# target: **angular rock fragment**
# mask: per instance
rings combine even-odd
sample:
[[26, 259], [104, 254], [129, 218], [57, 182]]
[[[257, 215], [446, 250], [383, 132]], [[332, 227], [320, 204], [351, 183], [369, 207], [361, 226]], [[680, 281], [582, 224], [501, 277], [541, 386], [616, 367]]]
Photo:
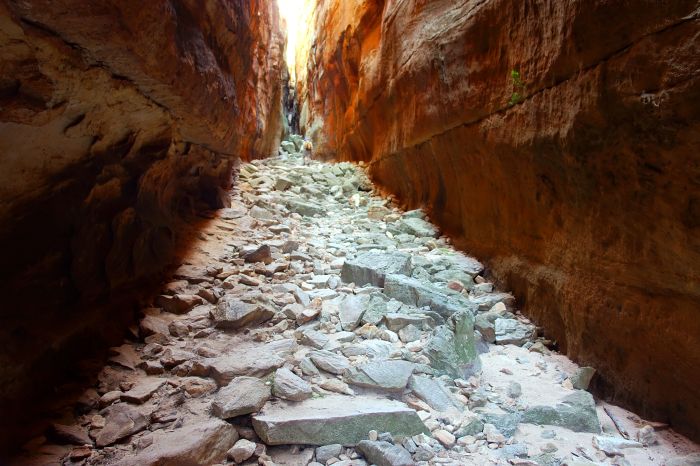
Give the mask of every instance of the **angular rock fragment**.
[[219, 390], [212, 404], [212, 414], [222, 419], [228, 419], [247, 414], [253, 413], [259, 411], [272, 394], [269, 386], [259, 379], [251, 377], [239, 377], [234, 379], [225, 387]]
[[121, 395], [121, 400], [131, 403], [137, 404], [141, 404], [148, 400], [166, 381], [165, 379], [151, 378], [140, 380], [128, 391]]
[[437, 238], [439, 234], [436, 228], [428, 222], [419, 218], [403, 218], [400, 222], [399, 229], [403, 232], [419, 237], [428, 237]]
[[290, 199], [286, 201], [286, 205], [290, 212], [297, 213], [304, 216], [311, 216], [320, 215], [324, 213], [324, 209], [320, 206], [314, 203], [299, 200], [295, 199]]
[[383, 297], [373, 295], [367, 305], [367, 307], [361, 318], [361, 323], [364, 324], [378, 325], [382, 320], [388, 311], [387, 303]]
[[449, 390], [438, 380], [424, 376], [416, 375], [412, 375], [409, 381], [409, 387], [416, 396], [426, 402], [432, 408], [437, 411], [461, 410], [465, 408], [457, 401]]
[[357, 444], [356, 448], [369, 462], [378, 466], [414, 466], [415, 464], [409, 452], [403, 447], [383, 441], [375, 441], [363, 440]]
[[226, 355], [211, 359], [195, 364], [192, 375], [205, 376], [209, 376], [215, 380], [219, 386], [228, 385], [231, 380], [238, 376], [245, 376], [262, 377], [267, 375], [284, 365], [284, 359], [277, 355], [266, 351], [262, 351], [258, 354], [242, 351], [241, 353]]
[[384, 287], [384, 291], [387, 296], [403, 303], [411, 305], [419, 308], [428, 306], [432, 312], [436, 313], [445, 320], [456, 312], [463, 310], [468, 310], [475, 314], [477, 307], [465, 299], [460, 294], [447, 289], [441, 289], [427, 284], [417, 279], [400, 275], [387, 275]]
[[295, 144], [291, 141], [283, 141], [279, 144], [281, 148], [288, 153], [295, 153], [297, 150]]
[[329, 459], [339, 457], [343, 450], [343, 446], [340, 444], [331, 444], [322, 446], [315, 449], [315, 458], [318, 463], [326, 464]]
[[617, 437], [605, 436], [594, 436], [592, 442], [595, 447], [603, 452], [608, 456], [617, 456], [615, 455], [623, 456], [622, 449], [631, 448], [641, 448], [643, 447], [642, 443], [635, 441]]
[[491, 343], [495, 343], [496, 339], [495, 325], [487, 317], [482, 314], [475, 316], [475, 321], [474, 325], [475, 329], [479, 331], [486, 342]]
[[172, 296], [164, 295], [159, 296], [156, 300], [156, 304], [165, 311], [175, 314], [183, 314], [188, 312], [196, 306], [203, 303], [203, 299], [199, 295], [183, 294], [177, 294]]
[[277, 397], [292, 401], [302, 401], [312, 396], [312, 388], [310, 384], [286, 368], [280, 368], [275, 373], [272, 393]]
[[344, 355], [349, 357], [352, 356], [365, 355], [371, 358], [378, 359], [385, 359], [389, 358], [394, 350], [393, 346], [390, 342], [377, 339], [361, 340], [357, 343], [342, 348], [341, 351]]
[[433, 319], [429, 316], [422, 314], [387, 313], [384, 318], [387, 328], [392, 331], [396, 332], [409, 325], [413, 325], [418, 328], [431, 327], [434, 325]]
[[536, 330], [534, 326], [522, 324], [517, 319], [506, 319], [500, 318], [495, 320], [495, 339], [496, 343], [501, 345], [512, 344], [519, 346], [535, 338]]
[[104, 409], [101, 413], [105, 418], [105, 427], [100, 430], [96, 437], [96, 443], [98, 447], [102, 447], [110, 445], [123, 438], [134, 434], [146, 428], [148, 421], [145, 415], [138, 409], [127, 404], [119, 403]]
[[309, 352], [309, 357], [318, 368], [333, 374], [342, 375], [346, 370], [350, 368], [350, 365], [347, 359], [341, 355], [323, 350]]
[[118, 364], [118, 365], [128, 369], [135, 370], [138, 365], [142, 362], [141, 358], [132, 345], [128, 344], [120, 345], [122, 346], [110, 348], [110, 352], [112, 355], [109, 359], [110, 362]]
[[255, 250], [245, 253], [243, 256], [245, 262], [252, 263], [262, 262], [267, 263], [272, 263], [271, 250], [269, 245], [262, 245]]
[[370, 297], [365, 295], [347, 295], [339, 305], [339, 316], [342, 329], [346, 331], [352, 331], [357, 327], [369, 303]]
[[152, 444], [134, 456], [128, 456], [115, 465], [122, 466], [146, 466], [215, 464], [225, 460], [227, 452], [238, 438], [236, 431], [231, 425], [218, 419], [209, 419], [187, 424], [171, 432], [160, 430], [154, 432]]
[[372, 429], [382, 432], [389, 432], [395, 436], [409, 436], [429, 432], [415, 412], [402, 403], [385, 399], [366, 396], [349, 397], [340, 395], [332, 395], [321, 398], [306, 400], [300, 403], [277, 402], [266, 405], [261, 412], [253, 416], [253, 425], [257, 434], [269, 445], [295, 444], [314, 445], [327, 445], [337, 443], [347, 446], [355, 445], [367, 437], [367, 432]]
[[246, 439], [239, 439], [234, 445], [227, 453], [227, 457], [232, 460], [237, 464], [242, 463], [250, 458], [254, 455], [257, 448], [257, 443], [253, 442]]
[[423, 350], [423, 354], [431, 361], [431, 366], [440, 373], [449, 375], [453, 377], [466, 379], [480, 370], [481, 364], [475, 345], [474, 330], [474, 318], [471, 312], [467, 310], [463, 310], [456, 313], [448, 320], [446, 324], [438, 327], [434, 330], [433, 334]]
[[592, 378], [595, 374], [595, 369], [591, 367], [579, 367], [575, 372], [570, 378], [574, 389], [583, 390], [587, 390]]
[[399, 360], [383, 360], [366, 363], [352, 368], [346, 372], [345, 379], [350, 384], [368, 388], [390, 391], [401, 391], [405, 388], [414, 369], [415, 364], [407, 361]]
[[549, 425], [563, 427], [571, 430], [575, 432], [583, 432], [600, 433], [601, 429], [598, 417], [596, 412], [594, 399], [590, 393], [581, 390], [577, 390], [566, 397], [559, 403], [554, 406], [534, 406], [525, 410], [522, 417], [522, 422], [538, 425]]
[[384, 287], [385, 278], [387, 274], [401, 274], [406, 275], [410, 273], [411, 269], [411, 259], [409, 255], [404, 253], [377, 253], [369, 252], [358, 255], [355, 259], [346, 261], [343, 266], [341, 274], [341, 279], [347, 283], [354, 283], [359, 286], [369, 284], [380, 288]]
[[246, 303], [232, 296], [226, 296], [220, 300], [216, 308], [211, 312], [217, 327], [235, 329], [264, 322], [270, 319], [274, 316], [274, 311], [262, 305]]
[[214, 381], [208, 379], [197, 377], [186, 377], [181, 380], [181, 387], [193, 398], [197, 398], [209, 394], [218, 388]]
[[315, 330], [305, 330], [301, 335], [300, 341], [302, 344], [310, 346], [317, 349], [321, 349], [328, 344], [329, 340], [329, 336], [323, 333], [319, 332]]

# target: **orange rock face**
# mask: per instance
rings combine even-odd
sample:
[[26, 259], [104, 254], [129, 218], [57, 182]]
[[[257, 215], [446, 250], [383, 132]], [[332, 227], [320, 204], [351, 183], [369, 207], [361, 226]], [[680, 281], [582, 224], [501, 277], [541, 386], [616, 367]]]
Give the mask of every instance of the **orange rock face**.
[[537, 0], [533, 2], [432, 0], [341, 2], [320, 2], [314, 18], [315, 42], [310, 44], [308, 64], [298, 71], [303, 129], [314, 138], [315, 152], [325, 158], [369, 161], [374, 180], [409, 206], [422, 206], [464, 250], [488, 262], [490, 273], [516, 292], [521, 305], [573, 359], [598, 368], [597, 393], [640, 409], [642, 414], [670, 422], [697, 439], [700, 420], [700, 157], [697, 150], [700, 133], [700, 24], [695, 0], [622, 2]]
[[282, 69], [284, 44], [276, 3], [257, 0], [202, 2], [196, 0], [102, 1], [55, 0], [1, 1], [0, 6], [0, 241], [3, 266], [0, 272], [1, 309], [0, 394], [5, 421], [12, 416], [7, 404], [43, 385], [61, 370], [61, 355], [70, 350], [74, 356], [85, 355], [99, 337], [98, 324], [121, 336], [123, 316], [132, 314], [128, 306], [113, 314], [98, 312], [103, 302], [123, 303], [133, 288], [156, 276], [171, 260], [193, 215], [202, 210], [222, 207], [228, 200], [223, 191], [231, 185], [231, 170], [238, 157], [246, 159], [269, 156], [277, 150], [282, 130], [280, 73]]

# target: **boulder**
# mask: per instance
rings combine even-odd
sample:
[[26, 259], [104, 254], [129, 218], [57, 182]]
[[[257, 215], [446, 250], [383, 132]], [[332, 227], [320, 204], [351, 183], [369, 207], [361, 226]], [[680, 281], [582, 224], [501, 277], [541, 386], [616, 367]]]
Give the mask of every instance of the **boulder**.
[[232, 460], [237, 464], [245, 461], [252, 457], [256, 450], [257, 446], [255, 442], [250, 441], [246, 439], [239, 439], [227, 453], [227, 457]]
[[595, 406], [595, 402], [591, 394], [582, 390], [576, 390], [554, 406], [534, 406], [525, 410], [522, 417], [522, 422], [538, 425], [549, 425], [563, 427], [571, 430], [575, 432], [583, 432], [600, 433], [601, 429]]
[[480, 370], [481, 365], [475, 344], [474, 329], [474, 318], [471, 312], [467, 310], [463, 310], [456, 313], [443, 325], [436, 328], [423, 350], [423, 354], [431, 361], [431, 365], [438, 373], [449, 375], [453, 377], [466, 379]]
[[204, 302], [200, 296], [188, 294], [177, 294], [173, 295], [160, 295], [156, 300], [156, 304], [165, 311], [175, 314], [183, 314], [188, 312], [196, 306]]
[[587, 390], [592, 379], [595, 374], [596, 370], [591, 367], [579, 367], [570, 378], [574, 389], [583, 390]]
[[416, 396], [424, 401], [432, 408], [437, 411], [463, 410], [464, 406], [457, 401], [452, 394], [439, 380], [430, 378], [425, 376], [413, 375], [409, 381], [409, 387]]
[[310, 352], [308, 356], [314, 364], [318, 368], [333, 374], [341, 375], [351, 367], [348, 361], [344, 356], [324, 350]]
[[410, 436], [429, 432], [415, 412], [400, 402], [368, 396], [359, 396], [351, 397], [340, 395], [332, 395], [321, 398], [313, 398], [299, 403], [277, 402], [266, 405], [261, 412], [253, 416], [253, 425], [256, 432], [267, 445], [299, 444], [320, 446], [338, 443], [347, 446], [354, 446], [366, 438], [370, 429], [380, 432], [389, 432], [394, 436]]
[[148, 424], [148, 420], [144, 414], [138, 409], [128, 404], [122, 403], [116, 403], [101, 411], [101, 415], [105, 418], [105, 427], [100, 430], [96, 437], [96, 445], [101, 448], [112, 444], [121, 439], [134, 434], [146, 428]]
[[370, 284], [377, 287], [384, 287], [385, 278], [387, 274], [409, 274], [411, 270], [411, 258], [409, 254], [395, 252], [393, 253], [381, 253], [367, 252], [359, 255], [351, 260], [346, 260], [341, 271], [341, 279], [347, 283], [354, 283], [359, 286]]
[[339, 305], [339, 316], [342, 329], [346, 331], [352, 331], [357, 327], [369, 303], [370, 297], [366, 295], [347, 295]]
[[367, 388], [390, 391], [401, 391], [405, 388], [414, 369], [415, 364], [407, 361], [399, 360], [381, 360], [367, 363], [354, 367], [346, 372], [345, 379], [350, 384]]
[[161, 386], [166, 383], [166, 379], [152, 378], [147, 378], [138, 381], [130, 390], [121, 395], [121, 400], [124, 401], [137, 404], [141, 404], [148, 400]]
[[436, 228], [428, 222], [419, 218], [403, 218], [399, 223], [398, 229], [402, 232], [411, 234], [417, 237], [426, 237], [437, 238], [439, 234]]
[[396, 332], [409, 325], [413, 325], [418, 328], [430, 327], [434, 326], [434, 321], [431, 317], [424, 314], [389, 313], [385, 315], [384, 320], [388, 329], [392, 331]]
[[316, 461], [325, 465], [329, 459], [334, 458], [338, 458], [342, 452], [343, 448], [342, 444], [333, 444], [321, 446], [315, 449], [315, 457]]
[[50, 430], [50, 436], [62, 442], [80, 446], [85, 445], [92, 445], [93, 442], [86, 430], [78, 425], [74, 425], [52, 424]]
[[243, 255], [245, 262], [252, 263], [263, 262], [267, 264], [272, 262], [271, 250], [269, 245], [264, 244], [260, 246], [256, 249], [252, 251], [248, 252]]
[[218, 419], [210, 419], [201, 421], [186, 423], [181, 427], [173, 431], [156, 430], [153, 434], [153, 443], [137, 454], [128, 456], [115, 464], [119, 466], [131, 466], [135, 465], [144, 466], [212, 464], [215, 464], [225, 460], [227, 452], [237, 439], [238, 435], [234, 427]]
[[192, 375], [202, 376], [204, 377], [208, 376], [214, 379], [219, 386], [223, 386], [228, 385], [231, 380], [238, 376], [246, 376], [263, 377], [273, 372], [278, 368], [283, 366], [285, 361], [279, 355], [266, 352], [262, 352], [258, 354], [245, 351], [239, 353], [223, 355], [216, 358], [212, 358], [201, 361], [196, 361], [193, 366]]
[[228, 419], [247, 414], [253, 413], [259, 411], [272, 394], [269, 386], [259, 379], [252, 377], [239, 377], [234, 379], [224, 388], [220, 389], [212, 403], [212, 414], [222, 419]]
[[535, 338], [536, 330], [534, 326], [523, 324], [515, 319], [509, 319], [499, 318], [495, 320], [495, 342], [501, 345], [512, 344], [520, 346]]
[[274, 311], [263, 305], [246, 303], [232, 296], [225, 296], [219, 302], [217, 306], [211, 313], [217, 327], [235, 329], [264, 322], [270, 319], [274, 316]]
[[289, 198], [291, 199], [286, 200], [286, 206], [290, 212], [297, 213], [304, 216], [309, 216], [322, 215], [325, 211], [322, 207], [314, 203], [299, 200]]
[[394, 445], [388, 442], [382, 441], [377, 441], [363, 440], [357, 444], [356, 448], [369, 462], [378, 466], [414, 466], [415, 464], [409, 452], [404, 448], [398, 445]]
[[280, 368], [275, 373], [272, 392], [277, 397], [293, 401], [302, 401], [312, 396], [312, 388], [310, 384], [286, 368]]
[[417, 279], [401, 275], [387, 275], [384, 286], [384, 291], [387, 296], [403, 303], [411, 305], [419, 308], [428, 306], [432, 312], [436, 313], [445, 320], [456, 312], [465, 309], [469, 310], [473, 313], [477, 311], [477, 306], [466, 299], [458, 293], [448, 289], [441, 289], [425, 283]]

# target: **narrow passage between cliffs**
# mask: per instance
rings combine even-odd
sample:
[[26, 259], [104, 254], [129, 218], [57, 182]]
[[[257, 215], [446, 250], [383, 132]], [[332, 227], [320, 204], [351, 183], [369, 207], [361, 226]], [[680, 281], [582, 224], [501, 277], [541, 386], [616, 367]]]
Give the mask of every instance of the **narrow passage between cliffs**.
[[242, 165], [229, 208], [218, 211], [163, 291], [146, 309], [133, 337], [114, 349], [95, 386], [87, 387], [77, 403], [59, 408], [47, 418], [50, 438], [31, 442], [17, 464], [160, 465], [164, 464], [363, 465], [530, 465], [661, 464], [663, 459], [688, 454], [696, 447], [671, 431], [649, 423], [624, 410], [596, 400], [585, 390], [594, 370], [580, 367], [548, 348], [554, 343], [538, 337], [538, 329], [518, 311], [518, 304], [509, 293], [495, 289], [478, 261], [455, 250], [420, 211], [401, 212], [390, 200], [377, 195], [362, 166], [303, 161], [301, 136], [283, 142], [279, 157]]

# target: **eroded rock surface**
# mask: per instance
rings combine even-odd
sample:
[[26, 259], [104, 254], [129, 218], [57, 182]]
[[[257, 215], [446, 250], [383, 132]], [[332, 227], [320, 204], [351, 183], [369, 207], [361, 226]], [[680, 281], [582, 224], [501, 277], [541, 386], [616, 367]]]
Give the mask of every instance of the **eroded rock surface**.
[[[599, 392], [700, 436], [700, 336], [698, 268], [700, 261], [700, 165], [697, 146], [700, 116], [700, 54], [698, 50], [699, 19], [696, 0], [621, 2], [593, 1], [394, 1], [372, 0], [350, 5], [340, 0], [319, 3], [313, 17], [306, 50], [299, 52], [298, 68], [302, 131], [313, 139], [315, 154], [326, 159], [367, 161], [371, 178], [407, 206], [426, 207], [432, 219], [466, 251], [488, 261], [490, 272], [523, 302], [528, 313], [573, 359], [596, 367], [599, 376], [594, 383]], [[419, 221], [407, 220], [403, 231], [422, 227]]]
[[[122, 339], [126, 321], [131, 320], [133, 290], [157, 276], [187, 242], [189, 227], [198, 222], [195, 213], [230, 206], [231, 168], [238, 160], [265, 157], [276, 152], [281, 133], [281, 78], [283, 39], [274, 2], [241, 1], [210, 2], [158, 0], [143, 2], [8, 0], [0, 2], [0, 239], [3, 266], [0, 272], [0, 291], [3, 295], [0, 367], [0, 396], [4, 422], [29, 420], [36, 400], [24, 405], [15, 401], [34, 396], [38, 389], [60, 384], [66, 359], [76, 359], [103, 351], [104, 340]], [[184, 313], [195, 304], [172, 298]], [[7, 432], [19, 431], [16, 423]]]

